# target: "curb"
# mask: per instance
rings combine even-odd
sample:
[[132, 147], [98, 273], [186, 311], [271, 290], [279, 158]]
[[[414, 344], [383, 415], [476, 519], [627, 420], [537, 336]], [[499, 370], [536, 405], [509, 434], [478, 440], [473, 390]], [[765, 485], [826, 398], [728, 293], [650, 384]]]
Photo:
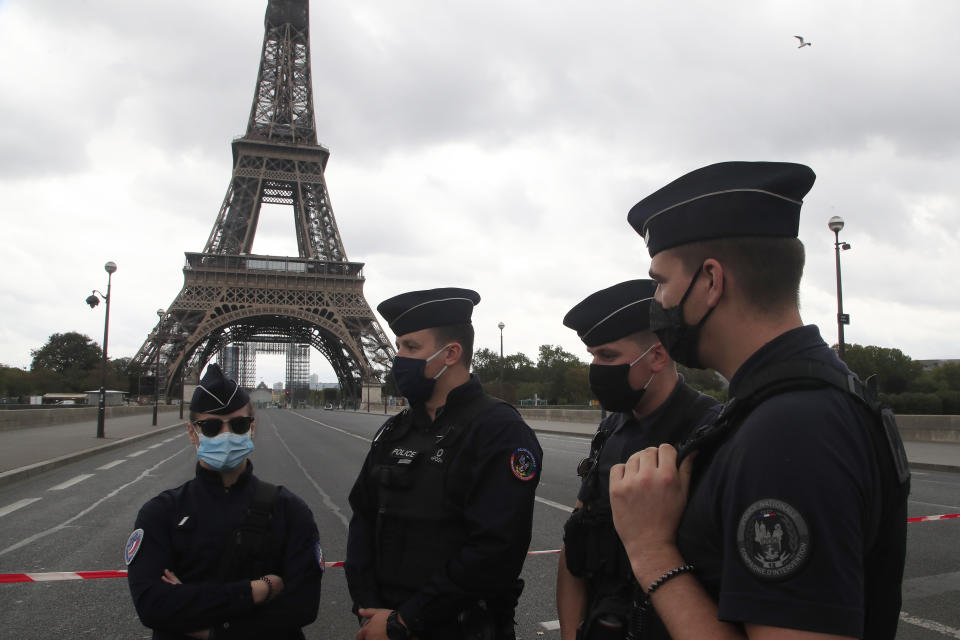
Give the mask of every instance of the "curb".
[[75, 461], [85, 458], [143, 439], [158, 435], [177, 428], [182, 428], [187, 422], [180, 422], [173, 425], [158, 428], [149, 432], [128, 437], [84, 450], [0, 473], [0, 487], [10, 484], [19, 480], [27, 478]]

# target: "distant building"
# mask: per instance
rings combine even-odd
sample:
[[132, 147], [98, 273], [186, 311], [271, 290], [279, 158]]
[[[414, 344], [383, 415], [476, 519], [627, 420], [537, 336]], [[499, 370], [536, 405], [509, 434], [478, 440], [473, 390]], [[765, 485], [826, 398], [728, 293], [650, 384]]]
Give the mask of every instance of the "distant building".
[[928, 360], [914, 360], [914, 362], [921, 364], [924, 371], [929, 371], [943, 365], [948, 364], [960, 363], [960, 359], [932, 359]]
[[273, 403], [272, 392], [262, 380], [251, 393], [251, 401], [256, 408], [264, 408], [269, 406]]

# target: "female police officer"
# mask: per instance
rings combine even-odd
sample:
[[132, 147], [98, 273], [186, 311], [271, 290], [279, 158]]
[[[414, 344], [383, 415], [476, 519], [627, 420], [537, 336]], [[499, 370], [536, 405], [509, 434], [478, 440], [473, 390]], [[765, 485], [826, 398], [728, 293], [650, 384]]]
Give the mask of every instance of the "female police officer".
[[304, 502], [286, 489], [258, 480], [247, 457], [253, 449], [254, 420], [248, 394], [233, 381], [226, 378], [217, 364], [211, 364], [192, 397], [188, 433], [198, 455], [195, 478], [150, 500], [141, 509], [125, 549], [129, 586], [137, 612], [143, 624], [153, 629], [154, 639], [207, 638], [259, 638], [304, 639], [301, 628], [317, 618], [323, 564], [314, 517]]

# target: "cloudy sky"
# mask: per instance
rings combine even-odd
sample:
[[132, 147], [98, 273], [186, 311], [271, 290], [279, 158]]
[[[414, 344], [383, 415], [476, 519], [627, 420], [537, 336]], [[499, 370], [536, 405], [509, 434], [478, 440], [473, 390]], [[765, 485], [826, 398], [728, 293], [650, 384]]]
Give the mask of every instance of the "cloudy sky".
[[[498, 349], [501, 320], [506, 353], [522, 351], [535, 360], [538, 344], [558, 344], [586, 358], [581, 342], [560, 323], [565, 311], [592, 291], [646, 273], [650, 263], [642, 241], [624, 221], [634, 202], [688, 170], [722, 160], [784, 160], [810, 164], [819, 177], [803, 208], [800, 236], [808, 248], [801, 314], [836, 342], [836, 286], [830, 216], [846, 218], [841, 238], [853, 246], [842, 257], [847, 342], [899, 348], [915, 359], [960, 358], [957, 260], [960, 253], [960, 81], [955, 62], [960, 5], [953, 0], [921, 2], [857, 1], [496, 0], [449, 2], [414, 0], [314, 0], [311, 9], [312, 70], [319, 139], [332, 152], [325, 177], [348, 257], [366, 263], [366, 296], [371, 305], [404, 290], [448, 285], [475, 288], [484, 297], [474, 314], [478, 346]], [[0, 202], [5, 256], [0, 274], [0, 363], [22, 367], [53, 332], [80, 331], [101, 342], [104, 313], [82, 303], [92, 288], [106, 287], [105, 261], [115, 260], [110, 356], [132, 356], [182, 286], [183, 252], [202, 250], [231, 177], [230, 140], [245, 131], [259, 60], [266, 0], [0, 0]], [[286, 207], [264, 207], [254, 251], [296, 256], [292, 214]], [[282, 361], [263, 359], [257, 373], [269, 383], [282, 378]], [[316, 351], [311, 365], [324, 381], [334, 377]], [[797, 33], [814, 43], [799, 50]]]

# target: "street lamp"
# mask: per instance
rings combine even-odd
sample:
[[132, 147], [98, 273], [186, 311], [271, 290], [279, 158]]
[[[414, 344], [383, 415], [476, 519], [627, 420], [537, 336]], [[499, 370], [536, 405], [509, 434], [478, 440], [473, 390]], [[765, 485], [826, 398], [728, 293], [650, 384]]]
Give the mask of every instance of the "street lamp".
[[843, 314], [841, 273], [840, 254], [840, 250], [849, 250], [852, 246], [848, 243], [839, 241], [839, 232], [844, 228], [844, 220], [838, 216], [832, 216], [828, 222], [828, 228], [835, 233], [835, 250], [838, 312], [837, 316], [838, 332], [838, 354], [842, 361], [845, 357], [844, 332], [844, 325], [849, 324], [850, 321], [849, 314]]
[[503, 396], [503, 384], [504, 362], [503, 337], [503, 329], [505, 328], [505, 324], [501, 321], [497, 325], [500, 331], [500, 359], [501, 367], [500, 371], [499, 390], [500, 395]]
[[157, 330], [155, 352], [155, 393], [152, 423], [153, 427], [157, 425], [158, 415], [159, 387], [160, 383], [159, 370], [160, 372], [160, 353], [162, 344], [161, 337], [162, 327], [165, 314], [165, 310], [161, 308], [156, 310], [159, 320]]
[[86, 302], [91, 308], [95, 308], [99, 303], [100, 297], [106, 302], [101, 372], [101, 381], [99, 393], [97, 428], [96, 438], [105, 438], [105, 392], [108, 357], [108, 338], [112, 275], [117, 269], [116, 263], [109, 261], [104, 265], [104, 269], [108, 274], [108, 284], [106, 296], [97, 290], [93, 290], [91, 295], [86, 298]]

